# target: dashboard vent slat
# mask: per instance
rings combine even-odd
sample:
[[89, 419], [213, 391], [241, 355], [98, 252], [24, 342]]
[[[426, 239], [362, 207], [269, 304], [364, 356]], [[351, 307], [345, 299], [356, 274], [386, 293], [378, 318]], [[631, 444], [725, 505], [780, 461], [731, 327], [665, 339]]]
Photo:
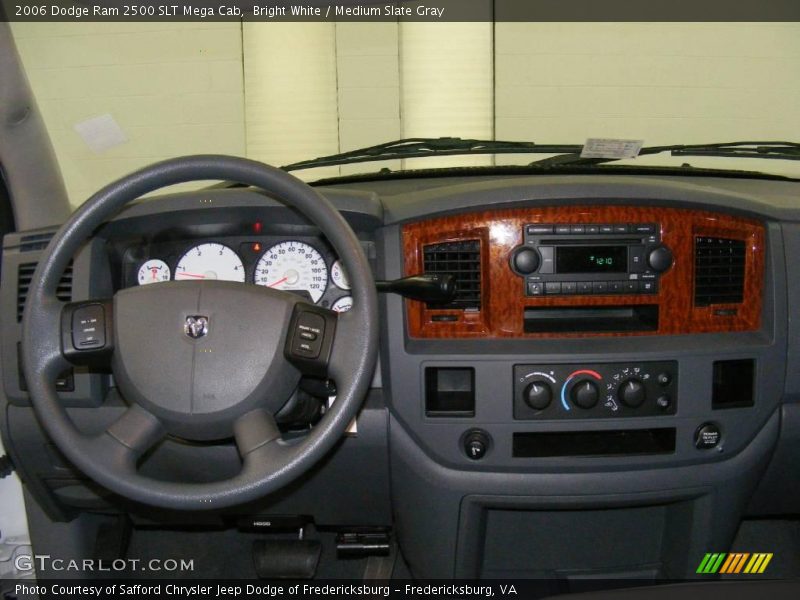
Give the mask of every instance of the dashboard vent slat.
[[424, 273], [452, 274], [456, 279], [456, 292], [455, 297], [449, 304], [428, 304], [428, 308], [441, 309], [481, 310], [481, 267], [480, 240], [464, 240], [426, 245], [423, 249]]
[[743, 299], [746, 253], [744, 241], [717, 237], [697, 236], [695, 240], [695, 265], [694, 302], [695, 306], [702, 307], [718, 304], [730, 304], [741, 303]]
[[40, 251], [46, 248], [54, 234], [50, 232], [46, 233], [23, 235], [20, 240], [20, 251], [23, 252]]
[[[25, 303], [31, 283], [38, 263], [32, 262], [20, 264], [18, 268], [17, 287], [17, 322], [21, 322], [23, 315]], [[72, 301], [73, 269], [72, 262], [67, 267], [59, 282], [56, 292], [57, 298], [62, 301], [67, 302]]]

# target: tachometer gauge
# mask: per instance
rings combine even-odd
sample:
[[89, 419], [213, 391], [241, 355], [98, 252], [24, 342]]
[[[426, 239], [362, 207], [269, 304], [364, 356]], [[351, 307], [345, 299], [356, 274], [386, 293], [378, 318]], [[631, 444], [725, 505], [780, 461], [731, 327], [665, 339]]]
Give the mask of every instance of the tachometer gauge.
[[204, 243], [192, 248], [182, 256], [176, 267], [175, 280], [220, 280], [244, 282], [245, 278], [245, 271], [241, 259], [230, 247], [217, 243]]
[[137, 279], [139, 284], [143, 285], [165, 281], [169, 280], [171, 276], [171, 271], [169, 267], [164, 261], [157, 259], [150, 259], [139, 267]]
[[348, 278], [343, 266], [340, 260], [337, 260], [333, 265], [331, 269], [331, 279], [336, 286], [344, 290], [350, 290], [350, 286]]
[[288, 291], [307, 291], [314, 303], [319, 301], [326, 289], [328, 276], [327, 266], [324, 259], [318, 251], [308, 244], [296, 241], [286, 241], [275, 245], [268, 249], [258, 262], [256, 266], [254, 279], [256, 284]]
[[336, 300], [331, 307], [331, 311], [332, 310], [339, 313], [347, 312], [352, 308], [353, 302], [352, 296], [345, 296]]

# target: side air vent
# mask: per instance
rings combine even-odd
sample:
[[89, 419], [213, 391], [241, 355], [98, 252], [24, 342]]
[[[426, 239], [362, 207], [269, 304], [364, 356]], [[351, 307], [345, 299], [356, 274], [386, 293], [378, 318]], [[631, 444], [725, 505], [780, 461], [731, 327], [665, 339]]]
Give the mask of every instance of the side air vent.
[[[18, 270], [17, 303], [17, 322], [21, 322], [23, 315], [25, 303], [37, 264], [38, 263], [24, 263], [19, 265]], [[71, 262], [66, 269], [59, 283], [57, 290], [57, 298], [62, 301], [67, 302], [71, 301], [72, 297], [73, 268]]]
[[745, 241], [713, 237], [696, 236], [695, 241], [695, 278], [694, 301], [695, 306], [703, 307], [715, 304], [741, 303], [743, 299], [745, 260]]
[[20, 252], [40, 251], [45, 249], [52, 238], [54, 234], [51, 232], [46, 233], [25, 235], [21, 237], [20, 244]]
[[450, 303], [444, 304], [428, 305], [429, 308], [442, 309], [481, 310], [481, 271], [480, 240], [465, 240], [428, 245], [423, 247], [424, 271], [430, 273], [452, 274], [456, 279], [456, 292], [455, 297]]

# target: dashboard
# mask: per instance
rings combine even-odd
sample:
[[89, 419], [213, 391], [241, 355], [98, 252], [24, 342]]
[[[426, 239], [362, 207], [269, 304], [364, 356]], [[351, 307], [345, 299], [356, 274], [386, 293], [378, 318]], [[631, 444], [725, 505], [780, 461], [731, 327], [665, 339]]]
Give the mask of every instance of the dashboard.
[[[384, 181], [348, 181], [316, 188], [336, 206], [357, 234], [377, 280], [391, 280], [424, 273], [450, 273], [457, 278], [457, 296], [443, 305], [380, 294], [381, 336], [379, 366], [355, 427], [324, 463], [286, 492], [224, 515], [206, 516], [213, 524], [240, 514], [307, 515], [322, 526], [392, 527], [415, 577], [690, 577], [704, 553], [727, 548], [742, 517], [800, 513], [800, 477], [795, 466], [800, 444], [800, 325], [792, 300], [800, 290], [800, 183], [698, 176], [535, 176], [410, 178]], [[184, 279], [213, 278], [284, 289], [328, 309], [347, 309], [348, 280], [329, 244], [312, 225], [277, 201], [253, 190], [234, 188], [181, 193], [134, 203], [105, 225], [76, 257], [62, 283], [64, 299], [110, 297], [118, 289]], [[62, 520], [84, 511], [124, 510], [141, 520], [154, 519], [147, 507], [132, 506], [99, 491], [54, 453], [34, 417], [17, 362], [21, 311], [34, 265], [53, 230], [12, 233], [5, 238], [2, 271], [4, 436], [38, 500]], [[142, 465], [144, 473], [208, 482], [235, 471], [240, 460], [232, 443], [190, 448], [173, 440], [158, 448]], [[64, 377], [59, 396], [85, 430], [102, 430], [125, 406], [108, 374], [78, 369]], [[170, 523], [193, 522], [182, 515], [163, 515]]]

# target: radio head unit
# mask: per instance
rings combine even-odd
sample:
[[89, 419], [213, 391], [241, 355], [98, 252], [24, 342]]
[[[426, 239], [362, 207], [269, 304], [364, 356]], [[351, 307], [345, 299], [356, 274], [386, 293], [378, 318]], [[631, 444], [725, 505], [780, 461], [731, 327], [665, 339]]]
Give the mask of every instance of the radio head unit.
[[537, 224], [524, 225], [523, 243], [512, 251], [509, 262], [512, 270], [523, 278], [525, 294], [529, 296], [556, 295], [578, 295], [657, 294], [659, 275], [671, 267], [673, 260], [672, 252], [661, 243], [660, 225], [652, 223], [616, 224]]

